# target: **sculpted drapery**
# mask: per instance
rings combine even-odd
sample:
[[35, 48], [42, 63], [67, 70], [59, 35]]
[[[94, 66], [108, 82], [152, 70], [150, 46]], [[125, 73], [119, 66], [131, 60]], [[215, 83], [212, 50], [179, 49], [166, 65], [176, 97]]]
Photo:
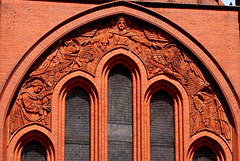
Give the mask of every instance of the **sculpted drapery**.
[[64, 76], [74, 71], [81, 70], [86, 72], [94, 76], [96, 68], [102, 57], [109, 51], [118, 48], [124, 48], [130, 51], [131, 54], [135, 54], [141, 59], [145, 66], [148, 74], [149, 79], [157, 75], [164, 74], [180, 82], [187, 92], [190, 102], [190, 131], [191, 135], [206, 129], [214, 132], [222, 137], [227, 141], [231, 141], [231, 127], [223, 107], [217, 96], [212, 89], [210, 84], [206, 79], [197, 65], [182, 48], [178, 46], [176, 42], [161, 30], [130, 18], [122, 16], [119, 16], [96, 23], [79, 29], [71, 33], [66, 37], [59, 41], [47, 54], [43, 61], [39, 61], [30, 74], [26, 76], [26, 80], [23, 84], [13, 105], [9, 117], [9, 132], [10, 136], [17, 130], [23, 126], [33, 123], [38, 123], [51, 129], [51, 103], [52, 91], [59, 80]]
[[52, 91], [51, 86], [50, 86], [44, 82], [45, 81], [40, 78], [32, 78], [25, 82], [25, 83], [20, 91], [16, 101], [11, 111], [9, 119], [9, 132], [12, 133], [19, 128], [24, 125], [31, 123], [37, 122], [46, 126], [50, 126], [50, 116], [49, 114], [51, 110], [51, 101]]

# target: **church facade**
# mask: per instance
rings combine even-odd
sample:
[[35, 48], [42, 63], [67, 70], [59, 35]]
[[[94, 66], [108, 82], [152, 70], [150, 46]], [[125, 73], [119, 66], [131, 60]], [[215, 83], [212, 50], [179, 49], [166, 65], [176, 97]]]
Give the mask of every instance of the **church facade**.
[[238, 161], [240, 154], [240, 63], [240, 23], [239, 6], [224, 6], [221, 1], [208, 0], [204, 1], [120, 1], [15, 1], [1, 0], [1, 44], [0, 111], [0, 160], [67, 160], [113, 160], [126, 161], [131, 160], [196, 161], [200, 160], [223, 161]]

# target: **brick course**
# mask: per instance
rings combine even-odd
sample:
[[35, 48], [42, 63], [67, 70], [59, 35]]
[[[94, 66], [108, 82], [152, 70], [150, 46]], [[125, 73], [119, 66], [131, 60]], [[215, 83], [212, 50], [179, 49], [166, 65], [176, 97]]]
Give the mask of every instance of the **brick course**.
[[[145, 13], [137, 8], [132, 7], [132, 3], [115, 3], [120, 6], [115, 8], [110, 5], [105, 9], [104, 4], [92, 3], [70, 3], [62, 2], [7, 0], [1, 0], [0, 35], [0, 108], [0, 160], [13, 160], [14, 146], [25, 133], [30, 131], [36, 129], [44, 133], [48, 133], [51, 141], [55, 145], [60, 144], [64, 149], [64, 144], [55, 136], [62, 137], [64, 131], [59, 128], [60, 136], [56, 131], [51, 134], [45, 129], [35, 126], [30, 126], [24, 129], [13, 140], [7, 150], [6, 133], [6, 118], [11, 101], [19, 84], [24, 75], [37, 58], [53, 43], [62, 36], [66, 34], [76, 27], [83, 25], [89, 21], [93, 21], [102, 17], [111, 15], [114, 13], [125, 13], [144, 20], [166, 29], [186, 46], [193, 50], [199, 60], [210, 72], [222, 91], [233, 117], [232, 121], [235, 126], [233, 150], [233, 160], [238, 161], [240, 154], [240, 109], [239, 101], [240, 93], [240, 60], [239, 7], [213, 6], [208, 5], [204, 6], [191, 5], [183, 7], [174, 4], [154, 6], [147, 4], [143, 7], [153, 12]], [[187, 145], [183, 145], [184, 150], [180, 148], [179, 157], [188, 160], [187, 151], [191, 144], [195, 144], [193, 139], [182, 143], [187, 143]], [[101, 91], [100, 83], [90, 77], [86, 73], [80, 72], [78, 74], [94, 83], [94, 86]], [[151, 80], [141, 88], [147, 89], [151, 84], [165, 78], [158, 77]], [[219, 138], [215, 138], [211, 133], [208, 137], [213, 138], [227, 149], [226, 145]], [[164, 24], [165, 20], [159, 20], [161, 16], [173, 23], [171, 28], [166, 24]], [[62, 80], [67, 82], [73, 78], [73, 75], [68, 75]], [[61, 150], [54, 153], [60, 155], [55, 157], [59, 159], [64, 157]], [[141, 64], [140, 60], [135, 58], [132, 54], [131, 59], [137, 62], [135, 64]], [[100, 63], [98, 67], [99, 72], [104, 68], [104, 63]], [[179, 131], [179, 137], [185, 133], [189, 133], [188, 128], [184, 132]], [[106, 158], [106, 150], [103, 154], [99, 154], [99, 158]], [[62, 87], [60, 84], [55, 90], [61, 93]], [[104, 127], [99, 127], [99, 131], [103, 130], [103, 135], [98, 138], [106, 136], [104, 132]], [[202, 133], [197, 136], [193, 136], [200, 138], [208, 134]], [[96, 75], [96, 79], [100, 80], [103, 75]], [[53, 127], [57, 127], [58, 122], [53, 121]], [[99, 99], [99, 104], [106, 103], [106, 101]], [[100, 5], [104, 6], [96, 10], [94, 8]], [[231, 160], [231, 156], [227, 156], [225, 160]], [[83, 12], [89, 9], [93, 9], [85, 14]], [[190, 116], [186, 115], [184, 120], [188, 120]], [[94, 154], [100, 153], [91, 149]], [[142, 74], [143, 80], [147, 75]], [[72, 23], [65, 23], [67, 19]], [[171, 83], [179, 86], [175, 81]], [[149, 152], [147, 148], [143, 153]], [[186, 38], [190, 35], [193, 38]], [[60, 28], [55, 28], [58, 24]], [[104, 121], [104, 116], [100, 120]], [[100, 141], [99, 145], [104, 145]], [[226, 150], [228, 155], [231, 153]], [[141, 65], [140, 68], [145, 68]], [[50, 152], [53, 153], [51, 148]], [[149, 156], [145, 158], [149, 159]]]

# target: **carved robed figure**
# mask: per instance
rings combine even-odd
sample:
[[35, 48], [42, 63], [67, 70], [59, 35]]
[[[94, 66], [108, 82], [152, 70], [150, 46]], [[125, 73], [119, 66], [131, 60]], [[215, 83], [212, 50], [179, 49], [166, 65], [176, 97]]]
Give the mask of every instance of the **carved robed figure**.
[[51, 111], [51, 107], [50, 104], [52, 92], [51, 87], [50, 87], [40, 79], [34, 78], [30, 80], [29, 81], [20, 91], [16, 101], [13, 106], [10, 115], [9, 121], [10, 129], [10, 133], [12, 133], [19, 128], [24, 125], [30, 123], [38, 122], [39, 123], [48, 126], [50, 126], [50, 119], [49, 112]]

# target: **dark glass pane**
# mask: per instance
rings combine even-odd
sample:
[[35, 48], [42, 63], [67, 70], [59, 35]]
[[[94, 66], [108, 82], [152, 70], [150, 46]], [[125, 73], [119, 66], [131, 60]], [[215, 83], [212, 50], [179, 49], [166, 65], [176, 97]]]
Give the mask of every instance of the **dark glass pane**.
[[65, 160], [68, 161], [81, 161], [79, 160], [85, 161], [90, 159], [90, 99], [88, 93], [87, 93], [82, 89], [78, 87], [76, 87], [69, 92], [66, 98], [65, 130]]
[[203, 146], [197, 150], [193, 158], [194, 158], [193, 161], [217, 161], [217, 159], [215, 155], [211, 149], [205, 146]]
[[151, 161], [174, 161], [175, 159], [175, 143], [174, 122], [174, 107], [173, 100], [170, 95], [166, 92], [162, 90], [156, 92], [153, 96], [150, 103], [150, 114], [151, 132], [150, 136], [151, 152]]
[[132, 103], [132, 78], [131, 74], [127, 68], [121, 65], [116, 65], [110, 72], [108, 82], [108, 161], [128, 161], [132, 160]]
[[24, 161], [46, 161], [47, 159], [47, 154], [45, 149], [42, 144], [41, 144], [38, 142], [34, 140], [32, 141], [31, 141], [23, 147], [22, 153], [21, 156], [21, 160]]

